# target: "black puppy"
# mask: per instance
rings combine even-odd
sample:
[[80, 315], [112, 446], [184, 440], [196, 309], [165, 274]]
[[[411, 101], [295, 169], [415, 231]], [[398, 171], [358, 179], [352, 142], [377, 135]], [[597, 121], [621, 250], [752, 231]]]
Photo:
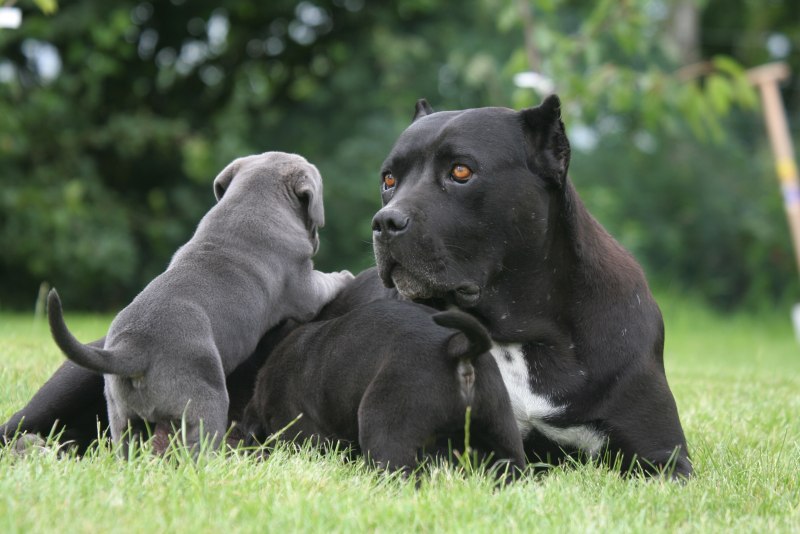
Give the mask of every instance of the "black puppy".
[[336, 319], [308, 324], [296, 329], [273, 351], [259, 374], [253, 398], [245, 412], [243, 426], [261, 441], [302, 415], [284, 434], [289, 438], [312, 438], [317, 442], [344, 441], [356, 445], [378, 466], [409, 471], [416, 463], [419, 451], [427, 445], [439, 446], [446, 438], [463, 439], [467, 406], [471, 407], [470, 428], [471, 445], [482, 451], [493, 451], [496, 460], [508, 461], [513, 467], [521, 469], [524, 464], [522, 440], [511, 410], [510, 401], [496, 363], [489, 353], [490, 340], [485, 329], [474, 317], [456, 310], [436, 313], [432, 308], [402, 301], [382, 300], [361, 307]]

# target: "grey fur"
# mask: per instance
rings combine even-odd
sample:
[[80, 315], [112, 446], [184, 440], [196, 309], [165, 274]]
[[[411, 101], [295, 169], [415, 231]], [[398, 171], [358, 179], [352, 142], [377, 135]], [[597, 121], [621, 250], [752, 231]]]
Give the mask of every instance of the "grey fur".
[[261, 336], [284, 319], [309, 320], [353, 278], [348, 271], [327, 274], [314, 270], [311, 259], [318, 247], [317, 228], [324, 225], [321, 178], [316, 168], [301, 157], [276, 151], [233, 160], [214, 180], [214, 190], [218, 202], [200, 222], [194, 236], [175, 253], [166, 271], [154, 279], [112, 322], [102, 350], [76, 341], [63, 322], [60, 299], [54, 289], [48, 297], [48, 314], [53, 338], [67, 357], [82, 366], [105, 374], [105, 388], [112, 439], [120, 442], [130, 422], [134, 432], [142, 430], [142, 422], [158, 425], [179, 425], [185, 417], [187, 445], [197, 444], [203, 434], [217, 441], [226, 431], [229, 399], [224, 378], [253, 352]]

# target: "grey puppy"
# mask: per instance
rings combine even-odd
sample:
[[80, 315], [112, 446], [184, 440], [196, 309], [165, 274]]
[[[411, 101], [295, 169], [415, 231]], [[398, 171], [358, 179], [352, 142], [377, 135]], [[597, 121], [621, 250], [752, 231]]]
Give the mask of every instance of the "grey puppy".
[[[196, 445], [204, 435], [214, 444], [226, 431], [229, 400], [224, 378], [253, 352], [261, 336], [284, 319], [309, 320], [353, 278], [349, 272], [327, 274], [314, 270], [311, 258], [319, 248], [317, 229], [324, 224], [321, 176], [316, 168], [299, 155], [271, 152], [234, 160], [214, 179], [214, 191], [218, 203], [202, 218], [193, 237], [175, 253], [166, 271], [154, 279], [112, 322], [102, 349], [81, 343], [69, 332], [63, 319], [60, 299], [54, 289], [48, 297], [48, 315], [51, 332], [59, 348], [75, 363], [105, 375], [105, 390], [112, 439], [116, 442], [141, 435], [147, 423], [159, 428], [185, 424], [185, 444]], [[132, 434], [124, 434], [130, 422]]]

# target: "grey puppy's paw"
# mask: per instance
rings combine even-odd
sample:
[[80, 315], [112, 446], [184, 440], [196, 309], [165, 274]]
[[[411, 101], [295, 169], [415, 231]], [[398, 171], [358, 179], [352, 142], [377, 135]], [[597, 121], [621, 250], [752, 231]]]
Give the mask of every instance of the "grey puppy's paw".
[[337, 272], [325, 273], [318, 271], [313, 271], [314, 278], [313, 282], [316, 287], [316, 292], [319, 298], [319, 300], [326, 303], [331, 300], [352, 281], [354, 280], [354, 276], [347, 270]]
[[341, 271], [327, 274], [332, 284], [332, 289], [330, 295], [329, 301], [332, 300], [346, 287], [355, 279], [354, 275], [348, 270], [343, 270]]
[[355, 278], [353, 274], [348, 270], [343, 270], [336, 273], [330, 273], [333, 275], [338, 277], [342, 286], [343, 287], [353, 280]]

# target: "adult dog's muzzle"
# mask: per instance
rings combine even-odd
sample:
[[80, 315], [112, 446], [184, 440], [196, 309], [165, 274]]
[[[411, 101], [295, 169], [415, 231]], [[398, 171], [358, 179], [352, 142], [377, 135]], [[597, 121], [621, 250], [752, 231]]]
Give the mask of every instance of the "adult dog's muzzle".
[[395, 208], [383, 208], [377, 212], [372, 221], [373, 239], [384, 241], [388, 241], [408, 230], [411, 222], [409, 216]]

